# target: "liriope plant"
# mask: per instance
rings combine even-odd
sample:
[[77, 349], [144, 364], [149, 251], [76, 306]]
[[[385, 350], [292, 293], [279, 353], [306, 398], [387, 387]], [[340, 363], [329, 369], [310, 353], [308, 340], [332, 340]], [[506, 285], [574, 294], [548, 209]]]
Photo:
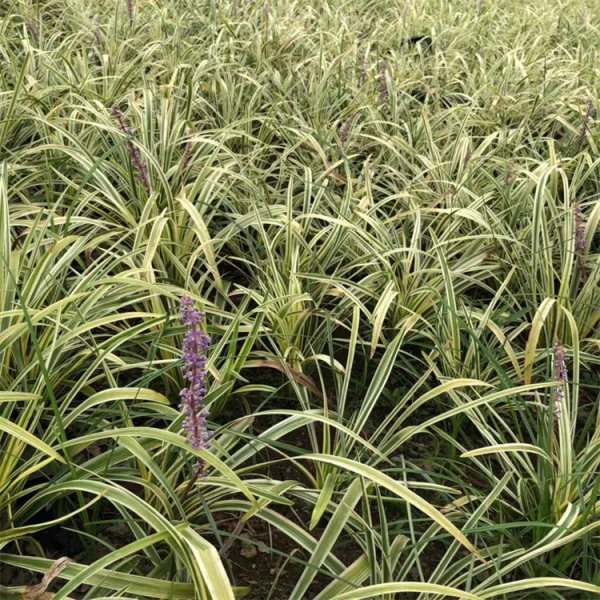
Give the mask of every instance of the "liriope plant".
[[[231, 597], [310, 598], [579, 598], [597, 595], [597, 393], [593, 377], [598, 361], [598, 206], [595, 60], [597, 7], [577, 2], [502, 4], [455, 2], [206, 2], [15, 2], [0, 6], [0, 142], [1, 178], [0, 337], [0, 564], [3, 572], [51, 573], [56, 563], [42, 533], [72, 530], [72, 559], [54, 579], [53, 597], [227, 598]], [[179, 399], [183, 328], [176, 313], [183, 293], [201, 304], [212, 339], [206, 367], [212, 448], [193, 449], [186, 441]], [[251, 542], [283, 568], [266, 585], [251, 591], [234, 556], [257, 520], [275, 536]], [[103, 535], [111, 520], [127, 524], [124, 546]], [[197, 460], [206, 465], [206, 478], [193, 475]], [[11, 593], [31, 593], [5, 579]], [[285, 568], [296, 578], [286, 588]]]

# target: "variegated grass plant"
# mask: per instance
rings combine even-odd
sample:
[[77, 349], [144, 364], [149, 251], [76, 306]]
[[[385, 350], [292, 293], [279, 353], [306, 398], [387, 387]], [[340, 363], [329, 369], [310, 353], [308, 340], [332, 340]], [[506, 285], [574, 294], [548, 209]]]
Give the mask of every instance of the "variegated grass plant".
[[[218, 600], [239, 597], [279, 600], [595, 598], [600, 591], [599, 551], [600, 373], [599, 160], [597, 141], [599, 7], [583, 0], [506, 2], [350, 0], [253, 2], [10, 0], [0, 7], [0, 566], [2, 594], [27, 598], [154, 598]], [[203, 311], [212, 342], [206, 363], [212, 447], [194, 449], [186, 442], [179, 405], [183, 327], [178, 316], [179, 299], [187, 293]], [[239, 567], [239, 542], [256, 546], [273, 567], [269, 580], [256, 587]], [[68, 532], [73, 547], [57, 569], [55, 532]], [[126, 531], [120, 544], [105, 533], [115, 523]], [[50, 570], [55, 580], [36, 592], [30, 588]], [[554, 358], [562, 343], [566, 381]], [[256, 522], [270, 535], [251, 538]], [[198, 459], [207, 477], [193, 477]]]

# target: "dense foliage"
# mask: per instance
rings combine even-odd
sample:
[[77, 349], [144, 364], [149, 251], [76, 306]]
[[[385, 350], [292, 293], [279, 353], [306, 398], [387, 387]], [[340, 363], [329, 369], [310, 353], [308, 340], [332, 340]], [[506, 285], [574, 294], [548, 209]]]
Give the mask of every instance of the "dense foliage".
[[600, 95], [600, 4], [583, 0], [267, 0], [3, 0], [0, 7], [0, 563], [0, 597], [65, 600], [111, 598], [309, 600], [586, 599], [600, 594], [600, 259], [600, 162], [596, 108]]

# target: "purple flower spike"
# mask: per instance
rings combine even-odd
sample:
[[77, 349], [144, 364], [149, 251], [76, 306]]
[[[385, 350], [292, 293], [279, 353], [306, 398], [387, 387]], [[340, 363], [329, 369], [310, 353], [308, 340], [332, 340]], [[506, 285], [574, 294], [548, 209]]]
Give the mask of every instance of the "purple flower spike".
[[575, 203], [573, 209], [574, 214], [575, 236], [575, 250], [579, 267], [583, 275], [584, 283], [587, 279], [587, 268], [585, 255], [586, 251], [586, 241], [585, 237], [586, 231], [586, 223], [583, 211], [579, 203]]
[[560, 416], [564, 402], [565, 393], [563, 388], [568, 380], [568, 373], [565, 360], [565, 352], [563, 344], [558, 340], [554, 349], [555, 381], [561, 385], [555, 389], [554, 404], [554, 416], [556, 420]]
[[[127, 146], [131, 161], [137, 171], [138, 179], [141, 183], [146, 191], [149, 196], [151, 191], [147, 164], [142, 157], [139, 150], [130, 139], [127, 140]], [[127, 126], [125, 122], [125, 118], [119, 107], [115, 105], [112, 109], [112, 113], [118, 123], [120, 131], [129, 138], [133, 138], [133, 133]]]
[[[182, 371], [184, 379], [188, 382], [188, 387], [182, 389], [180, 393], [181, 399], [180, 407], [185, 417], [183, 427], [188, 441], [193, 449], [210, 449], [212, 433], [208, 431], [207, 420], [209, 415], [204, 403], [207, 390], [206, 386], [207, 352], [211, 341], [209, 336], [200, 329], [205, 315], [196, 307], [193, 299], [185, 294], [181, 299], [181, 318], [188, 330], [183, 340], [183, 362]], [[201, 459], [197, 459], [195, 466], [196, 476], [207, 477], [207, 464]]]
[[594, 104], [591, 98], [588, 102], [587, 110], [583, 119], [583, 124], [579, 135], [579, 139], [580, 145], [583, 145], [587, 140], [589, 130], [590, 122], [593, 116], [594, 112]]
[[126, 0], [126, 8], [128, 16], [130, 23], [132, 23], [134, 18], [134, 7], [133, 0]]
[[[182, 160], [182, 169], [185, 170], [189, 163], [192, 155], [192, 142], [189, 138], [184, 148]], [[191, 129], [188, 126], [186, 129], [186, 136], [190, 137], [192, 133]]]
[[29, 21], [25, 24], [30, 34], [36, 43], [39, 43], [39, 34], [37, 29], [33, 23]]
[[577, 202], [574, 205], [575, 237], [575, 246], [578, 251], [585, 251], [586, 247], [585, 233], [586, 231], [586, 225], [583, 213], [581, 207]]
[[346, 149], [345, 148], [347, 141], [353, 122], [356, 116], [356, 113], [352, 113], [347, 119], [344, 124], [341, 131], [340, 140], [342, 149]]
[[505, 179], [504, 182], [505, 186], [509, 186], [512, 182], [514, 177], [514, 171], [516, 163], [515, 159], [511, 158], [508, 163], [506, 169]]
[[367, 51], [365, 50], [362, 55], [360, 73], [360, 85], [362, 88], [365, 84], [367, 80]]
[[387, 63], [384, 59], [381, 64], [381, 74], [380, 85], [379, 102], [382, 103], [386, 102], [388, 98], [388, 90], [387, 75], [388, 67]]

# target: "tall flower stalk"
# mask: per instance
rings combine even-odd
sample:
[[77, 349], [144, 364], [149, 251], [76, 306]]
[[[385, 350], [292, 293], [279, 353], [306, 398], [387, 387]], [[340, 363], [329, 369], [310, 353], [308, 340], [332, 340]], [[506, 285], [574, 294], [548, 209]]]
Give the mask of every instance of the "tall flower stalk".
[[123, 113], [117, 106], [113, 106], [112, 112], [117, 122], [122, 133], [128, 137], [127, 145], [131, 160], [137, 172], [138, 178], [149, 196], [150, 192], [151, 192], [147, 164], [143, 159], [139, 150], [133, 143], [131, 139], [133, 135], [132, 131], [127, 127]]
[[[188, 441], [194, 450], [203, 449], [208, 450], [211, 446], [210, 440], [212, 433], [208, 431], [207, 422], [209, 414], [205, 407], [206, 384], [207, 353], [210, 343], [210, 337], [200, 329], [206, 315], [198, 309], [190, 296], [184, 295], [181, 299], [181, 318], [187, 330], [183, 340], [183, 364], [182, 369], [183, 377], [189, 385], [181, 390], [181, 409], [185, 418], [183, 426]], [[207, 473], [207, 465], [202, 459], [198, 458], [194, 466], [195, 477], [205, 477]]]

